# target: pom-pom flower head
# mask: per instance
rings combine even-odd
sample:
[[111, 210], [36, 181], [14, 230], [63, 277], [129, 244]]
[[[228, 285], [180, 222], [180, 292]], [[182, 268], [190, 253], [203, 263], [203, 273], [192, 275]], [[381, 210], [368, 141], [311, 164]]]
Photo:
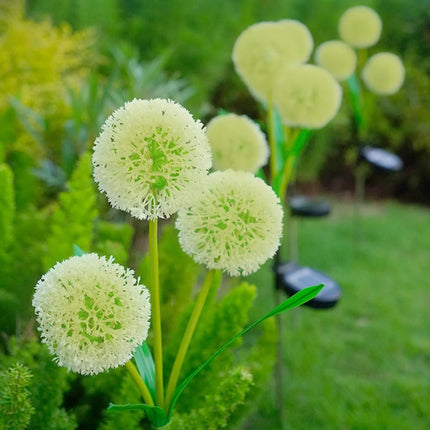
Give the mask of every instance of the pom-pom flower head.
[[307, 27], [298, 21], [294, 20], [284, 20], [276, 22], [261, 22], [250, 26], [240, 34], [234, 45], [232, 58], [236, 70], [255, 98], [265, 103], [273, 94], [273, 83], [282, 68], [286, 65], [296, 65], [304, 63], [309, 59], [313, 46], [312, 36]]
[[279, 246], [282, 229], [282, 218], [283, 214], [279, 199], [271, 188], [262, 180], [249, 173], [230, 170], [214, 172], [208, 178], [207, 187], [197, 199], [193, 205], [179, 211], [176, 226], [179, 231], [179, 241], [183, 250], [194, 258], [194, 260], [205, 265], [210, 269], [220, 269], [228, 272], [231, 276], [246, 275], [255, 271], [269, 258], [273, 256]]
[[369, 90], [379, 95], [391, 95], [397, 92], [404, 82], [405, 72], [403, 64], [399, 57], [391, 53], [384, 52], [376, 54], [369, 58], [364, 67], [362, 73], [363, 80]]
[[349, 45], [342, 41], [338, 40], [333, 40], [322, 43], [317, 49], [315, 55], [315, 60], [317, 65], [329, 71], [337, 80], [341, 81], [347, 79], [355, 70], [357, 62], [357, 57], [355, 52]]
[[382, 29], [382, 22], [378, 14], [372, 9], [366, 6], [356, 6], [346, 10], [340, 19], [338, 28], [340, 36], [347, 43], [356, 48], [366, 48], [375, 45], [378, 41], [380, 37]]
[[274, 100], [275, 104], [278, 108], [281, 119], [284, 124], [292, 127], [300, 127], [313, 129], [320, 128], [327, 124], [336, 114], [341, 104], [342, 91], [340, 85], [328, 71], [317, 66], [311, 65], [302, 65], [285, 71], [277, 84], [276, 96]]
[[95, 374], [122, 365], [132, 358], [134, 350], [146, 339], [149, 326], [150, 312], [149, 291], [133, 277], [133, 271], [113, 262], [113, 258], [107, 259], [94, 254], [86, 254], [80, 257], [72, 257], [55, 265], [37, 283], [33, 301], [42, 338], [56, 358], [59, 365], [81, 374]]
[[207, 134], [213, 155], [213, 161], [214, 167], [218, 170], [224, 170], [229, 169], [247, 171], [253, 173], [266, 164], [269, 154], [268, 145], [266, 139], [259, 126], [246, 116], [233, 114], [228, 114], [215, 117], [207, 124]]
[[112, 206], [129, 212], [139, 219], [154, 219], [160, 217], [168, 217], [189, 201], [195, 193], [196, 184], [201, 184], [211, 165], [211, 152], [205, 133], [200, 122], [194, 120], [189, 112], [184, 107], [170, 100], [157, 99], [147, 100], [134, 99], [118, 109], [107, 119], [100, 134], [95, 142], [93, 155], [94, 177], [101, 191], [105, 192]]

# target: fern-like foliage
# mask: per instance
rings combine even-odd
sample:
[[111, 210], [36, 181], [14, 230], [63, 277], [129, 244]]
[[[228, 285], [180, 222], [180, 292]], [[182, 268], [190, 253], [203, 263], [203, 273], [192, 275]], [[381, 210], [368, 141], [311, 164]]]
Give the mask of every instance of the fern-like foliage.
[[28, 425], [34, 410], [30, 401], [30, 394], [28, 387], [30, 383], [31, 375], [27, 368], [20, 364], [15, 364], [6, 371], [1, 372], [0, 379], [2, 388], [0, 394], [0, 430], [24, 430]]
[[[18, 318], [21, 327], [26, 325], [26, 320], [33, 317], [34, 313], [31, 303], [31, 298], [34, 291], [34, 286], [43, 272], [42, 263], [43, 249], [46, 239], [48, 225], [46, 211], [40, 210], [31, 207], [24, 211], [17, 212], [14, 221], [13, 232], [14, 230], [14, 238], [8, 250], [8, 263], [0, 275], [0, 286], [10, 295], [12, 295], [17, 303], [17, 308], [8, 307], [5, 303], [3, 306], [0, 298], [0, 308], [6, 305], [7, 310], [4, 314], [1, 310], [0, 322], [5, 320], [5, 325], [0, 324], [0, 330], [10, 334], [16, 331], [13, 328]], [[6, 320], [6, 315], [10, 316]]]
[[82, 249], [86, 251], [90, 250], [93, 236], [93, 225], [97, 212], [95, 205], [96, 201], [96, 197], [92, 175], [91, 155], [88, 152], [83, 154], [77, 165], [67, 186], [67, 191], [60, 193], [59, 198], [59, 205], [55, 210], [52, 218], [51, 231], [46, 242], [47, 248], [43, 258], [44, 269], [47, 270], [57, 262], [69, 257], [73, 254], [73, 245], [76, 244]]
[[34, 409], [30, 421], [28, 430], [74, 430], [77, 426], [76, 420], [62, 407], [64, 394], [69, 388], [69, 384], [74, 375], [61, 368], [52, 360], [52, 356], [49, 352], [45, 345], [40, 344], [36, 339], [24, 339], [12, 338], [9, 343], [10, 355], [4, 356], [0, 356], [0, 365], [7, 367], [13, 366], [16, 363], [21, 363], [27, 367], [33, 376], [30, 383], [27, 387], [30, 394], [29, 398]]
[[193, 430], [197, 429], [214, 430], [226, 427], [229, 422], [229, 418], [237, 409], [241, 405], [245, 402], [246, 397], [253, 385], [253, 378], [251, 373], [243, 367], [238, 367], [230, 371], [225, 373], [220, 382], [213, 391], [205, 395], [203, 402], [204, 406], [197, 409], [192, 409], [188, 414], [177, 414], [174, 416], [169, 430]]

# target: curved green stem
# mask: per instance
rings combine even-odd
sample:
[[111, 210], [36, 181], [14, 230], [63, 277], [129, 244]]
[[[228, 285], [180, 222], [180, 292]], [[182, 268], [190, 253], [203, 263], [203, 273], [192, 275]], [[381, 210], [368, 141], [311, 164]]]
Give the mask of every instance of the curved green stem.
[[207, 274], [197, 298], [190, 318], [182, 339], [175, 361], [173, 365], [166, 392], [166, 403], [167, 411], [175, 391], [180, 374], [181, 369], [199, 319], [207, 297], [215, 275], [216, 270], [210, 270]]
[[154, 357], [155, 369], [156, 391], [156, 405], [162, 408], [164, 407], [164, 393], [163, 370], [162, 340], [161, 319], [160, 299], [159, 280], [158, 249], [158, 239], [157, 235], [158, 225], [158, 220], [149, 220], [149, 248], [150, 270], [151, 299], [152, 309], [152, 323], [154, 338]]
[[148, 388], [147, 387], [145, 383], [139, 374], [136, 368], [131, 361], [129, 361], [125, 363], [126, 370], [127, 369], [131, 376], [133, 380], [139, 389], [142, 396], [146, 404], [150, 406], [154, 406], [154, 402]]

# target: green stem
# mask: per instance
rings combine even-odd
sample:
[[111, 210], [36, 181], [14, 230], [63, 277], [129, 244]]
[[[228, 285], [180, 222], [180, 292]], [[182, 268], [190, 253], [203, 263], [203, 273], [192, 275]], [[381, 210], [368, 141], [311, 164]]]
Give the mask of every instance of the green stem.
[[164, 394], [163, 371], [162, 337], [161, 322], [160, 296], [159, 283], [158, 249], [158, 239], [157, 235], [158, 225], [158, 220], [149, 220], [149, 248], [150, 270], [151, 299], [152, 309], [152, 323], [154, 339], [154, 355], [155, 369], [156, 391], [156, 405], [162, 408], [164, 407]]
[[269, 99], [268, 104], [268, 137], [270, 152], [270, 158], [269, 162], [270, 170], [270, 178], [272, 185], [277, 172], [276, 173], [277, 168], [276, 139], [275, 133], [274, 110], [273, 103], [271, 99]]
[[147, 387], [145, 383], [139, 374], [136, 368], [131, 361], [129, 361], [125, 363], [126, 370], [127, 369], [131, 376], [133, 380], [139, 389], [144, 400], [146, 404], [150, 406], [154, 406], [154, 402], [148, 388]]
[[166, 405], [168, 410], [170, 406], [171, 400], [175, 392], [181, 369], [183, 364], [196, 327], [207, 297], [215, 275], [216, 270], [210, 270], [207, 274], [197, 298], [190, 318], [182, 339], [171, 373], [167, 387], [166, 394]]
[[287, 189], [289, 183], [293, 173], [293, 171], [295, 160], [295, 156], [291, 155], [289, 155], [286, 160], [282, 171], [281, 177], [280, 188], [279, 186], [281, 203], [284, 205], [285, 204]]

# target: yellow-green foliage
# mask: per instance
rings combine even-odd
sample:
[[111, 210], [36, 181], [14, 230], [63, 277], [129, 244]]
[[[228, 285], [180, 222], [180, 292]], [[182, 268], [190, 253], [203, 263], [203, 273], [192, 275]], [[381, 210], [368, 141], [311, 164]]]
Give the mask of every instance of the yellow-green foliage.
[[39, 112], [52, 113], [63, 103], [64, 83], [76, 84], [76, 81], [88, 67], [90, 58], [88, 48], [92, 40], [88, 32], [72, 33], [70, 26], [54, 27], [49, 21], [35, 22], [24, 18], [24, 1], [17, 0], [5, 5], [4, 0], [0, 12], [0, 28], [1, 32], [0, 41], [0, 109], [4, 109], [11, 95], [18, 96], [23, 104], [34, 109]]
[[0, 430], [24, 430], [29, 424], [31, 416], [34, 411], [29, 398], [30, 393], [27, 387], [30, 383], [31, 375], [27, 368], [19, 364], [16, 364], [0, 374], [0, 381], [2, 388], [0, 394]]
[[94, 220], [97, 215], [96, 205], [96, 197], [91, 172], [92, 166], [90, 153], [84, 153], [77, 165], [67, 186], [68, 190], [59, 194], [59, 204], [52, 217], [51, 230], [46, 242], [46, 251], [43, 257], [43, 261], [44, 269], [47, 270], [57, 262], [73, 255], [73, 244], [77, 245], [86, 252], [90, 251], [93, 235], [93, 228]]
[[[90, 54], [90, 47], [93, 42], [92, 33], [87, 31], [74, 33], [68, 25], [54, 27], [48, 20], [37, 22], [24, 18], [24, 0], [13, 0], [0, 2], [0, 112], [5, 111], [9, 104], [11, 96], [18, 98], [23, 105], [48, 118], [50, 131], [52, 133], [61, 126], [68, 114], [68, 110], [66, 102], [66, 91], [68, 85], [75, 88], [94, 62], [95, 56]], [[14, 146], [28, 151], [33, 142], [31, 137], [25, 133], [21, 133], [15, 142]], [[33, 151], [37, 148], [33, 145]]]

